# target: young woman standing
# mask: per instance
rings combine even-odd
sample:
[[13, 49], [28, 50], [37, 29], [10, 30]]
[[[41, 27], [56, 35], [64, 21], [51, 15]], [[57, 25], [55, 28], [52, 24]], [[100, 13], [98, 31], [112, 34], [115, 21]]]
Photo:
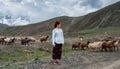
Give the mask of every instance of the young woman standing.
[[52, 56], [54, 65], [55, 64], [59, 64], [59, 60], [61, 59], [62, 51], [62, 46], [64, 43], [64, 37], [63, 32], [61, 28], [61, 23], [58, 21], [56, 21], [54, 25], [54, 28], [52, 32], [52, 39], [53, 49]]

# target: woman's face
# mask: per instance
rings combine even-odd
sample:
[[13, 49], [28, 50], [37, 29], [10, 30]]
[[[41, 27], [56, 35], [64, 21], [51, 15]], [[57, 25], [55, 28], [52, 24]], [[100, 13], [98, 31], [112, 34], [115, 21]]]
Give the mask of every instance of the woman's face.
[[61, 24], [60, 24], [56, 26], [58, 27], [56, 28], [61, 28]]

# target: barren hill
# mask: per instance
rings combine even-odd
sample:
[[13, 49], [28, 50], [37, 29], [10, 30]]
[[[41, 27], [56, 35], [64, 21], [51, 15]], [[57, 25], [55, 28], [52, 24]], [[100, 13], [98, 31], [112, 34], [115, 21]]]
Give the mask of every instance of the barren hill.
[[56, 20], [57, 20], [61, 21], [63, 29], [66, 33], [70, 33], [70, 31], [77, 31], [87, 29], [97, 28], [110, 27], [120, 27], [120, 2], [118, 2], [114, 4], [106, 7], [95, 12], [88, 14], [84, 16], [76, 17], [72, 17], [64, 16], [58, 17], [45, 21], [37, 23], [24, 26], [20, 26], [12, 27], [5, 28], [1, 30], [0, 31], [0, 35], [16, 36], [15, 35], [17, 36], [24, 35], [41, 35], [45, 33], [46, 34], [51, 33], [49, 32], [53, 29], [53, 25]]

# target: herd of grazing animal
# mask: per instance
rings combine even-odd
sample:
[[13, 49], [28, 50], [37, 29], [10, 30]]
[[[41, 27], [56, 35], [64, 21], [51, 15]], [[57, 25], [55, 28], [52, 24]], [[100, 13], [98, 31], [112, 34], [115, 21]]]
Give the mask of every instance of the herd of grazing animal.
[[[37, 39], [33, 37], [3, 37], [1, 38], [0, 39], [0, 44], [3, 44], [1, 45], [6, 44], [13, 44], [19, 42], [23, 45], [29, 45], [29, 43], [33, 43], [37, 41]], [[42, 44], [42, 42], [46, 42], [48, 40], [49, 36], [40, 36], [39, 40]]]
[[[72, 50], [82, 49], [83, 50], [87, 49], [96, 50], [98, 49], [102, 51], [110, 51], [115, 50], [113, 51], [118, 50], [118, 45], [120, 42], [120, 40], [114, 41], [105, 40], [103, 41], [94, 42], [86, 41], [81, 41], [80, 43], [76, 43], [72, 44]], [[29, 45], [29, 43], [33, 43], [37, 41], [34, 37], [11, 37], [7, 38], [9, 37], [3, 37], [5, 38], [0, 38], [0, 44], [12, 44], [18, 41], [23, 45]], [[49, 36], [40, 36], [39, 40], [42, 44], [42, 42], [46, 42], [48, 40]]]
[[112, 50], [116, 51], [117, 50], [118, 52], [118, 45], [120, 42], [120, 40], [115, 41], [103, 40], [105, 41], [92, 42], [90, 44], [90, 41], [86, 41], [74, 44], [72, 44], [72, 48], [73, 50], [80, 49], [84, 50], [86, 48], [93, 50], [97, 50], [98, 49], [102, 51], [114, 51]]
[[9, 38], [3, 37], [5, 38], [0, 38], [0, 44], [11, 44], [15, 42], [15, 38]]

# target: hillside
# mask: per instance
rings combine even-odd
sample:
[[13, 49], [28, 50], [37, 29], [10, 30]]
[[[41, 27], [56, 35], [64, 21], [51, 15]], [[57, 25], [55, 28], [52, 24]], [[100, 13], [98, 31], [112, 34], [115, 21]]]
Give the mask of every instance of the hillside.
[[5, 28], [1, 30], [0, 31], [0, 35], [16, 36], [29, 35], [40, 35], [47, 34], [49, 33], [50, 35], [50, 31], [53, 29], [53, 25], [56, 20], [57, 20], [61, 21], [64, 32], [68, 33], [68, 35], [71, 31], [74, 32], [72, 31], [76, 32], [80, 30], [90, 29], [97, 28], [113, 27], [120, 27], [120, 2], [118, 2], [114, 4], [106, 7], [102, 9], [92, 13], [88, 14], [84, 16], [78, 17], [70, 17], [64, 16], [58, 17], [45, 21], [37, 23], [24, 26], [11, 27]]
[[76, 24], [72, 26], [72, 30], [87, 29], [96, 28], [111, 27], [120, 27], [120, 15], [119, 17], [120, 13], [120, 2], [118, 2], [114, 4], [106, 7], [102, 9], [97, 11], [84, 16], [81, 20], [79, 20]]
[[[41, 35], [45, 33], [43, 32], [47, 33], [48, 32], [49, 34], [49, 30], [50, 32], [53, 28], [54, 21], [58, 20], [62, 22], [63, 23], [62, 26], [63, 24], [63, 29], [66, 29], [66, 26], [70, 24], [71, 22], [71, 20], [72, 18], [64, 16], [60, 17], [59, 17], [52, 19], [42, 22], [34, 24], [27, 25], [23, 26], [9, 27], [5, 28], [1, 30], [0, 31], [1, 32], [0, 35], [6, 35], [10, 36], [8, 35], [12, 36], [16, 36], [29, 35], [40, 35], [41, 33]], [[3, 32], [5, 34], [2, 34]]]
[[1, 24], [0, 22], [0, 29], [7, 27], [9, 26], [5, 24]]

